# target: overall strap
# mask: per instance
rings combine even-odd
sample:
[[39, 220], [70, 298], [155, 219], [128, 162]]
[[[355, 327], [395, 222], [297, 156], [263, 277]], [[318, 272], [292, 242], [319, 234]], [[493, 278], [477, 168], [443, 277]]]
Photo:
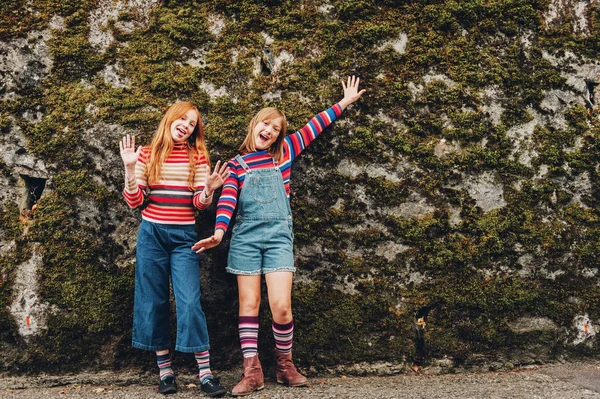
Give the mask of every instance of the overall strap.
[[235, 158], [238, 162], [243, 168], [247, 173], [250, 169], [243, 159], [242, 159], [241, 155], [237, 154]]

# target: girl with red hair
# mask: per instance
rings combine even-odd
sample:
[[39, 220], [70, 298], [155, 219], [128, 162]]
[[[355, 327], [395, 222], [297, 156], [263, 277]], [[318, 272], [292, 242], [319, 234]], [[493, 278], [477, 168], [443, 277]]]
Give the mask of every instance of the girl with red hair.
[[198, 364], [201, 390], [212, 396], [224, 395], [225, 390], [211, 373], [209, 358], [209, 340], [205, 316], [200, 305], [200, 276], [198, 255], [189, 248], [198, 239], [195, 230], [195, 209], [204, 210], [211, 204], [214, 191], [222, 185], [228, 174], [228, 169], [218, 161], [212, 174], [199, 111], [195, 106], [188, 102], [178, 102], [169, 107], [162, 119], [149, 146], [135, 148], [135, 137], [127, 136], [120, 141], [120, 150], [125, 168], [125, 186], [123, 194], [128, 205], [132, 208], [140, 207], [147, 197], [148, 206], [142, 211], [142, 220], [137, 237], [132, 345], [137, 348], [156, 352], [160, 374], [159, 391], [164, 394], [175, 393], [177, 389], [169, 352], [171, 345], [169, 315], [169, 279], [172, 284], [176, 304], [177, 322], [177, 335], [175, 349], [182, 352], [193, 352]]

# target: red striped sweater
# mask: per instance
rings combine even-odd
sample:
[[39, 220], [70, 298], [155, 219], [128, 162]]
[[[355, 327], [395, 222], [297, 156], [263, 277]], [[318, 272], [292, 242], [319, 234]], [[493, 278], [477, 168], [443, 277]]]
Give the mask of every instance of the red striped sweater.
[[188, 187], [189, 165], [188, 154], [184, 144], [176, 144], [171, 153], [163, 164], [162, 169], [162, 179], [148, 187], [147, 178], [147, 164], [150, 154], [149, 147], [144, 147], [138, 159], [135, 171], [136, 180], [127, 180], [123, 194], [128, 205], [133, 209], [143, 204], [144, 195], [148, 196], [149, 204], [142, 212], [142, 218], [151, 222], [163, 224], [178, 224], [182, 225], [195, 223], [194, 207], [200, 210], [206, 209], [212, 201], [212, 197], [206, 198], [201, 194], [204, 188], [208, 166], [202, 153], [195, 164], [196, 172], [194, 182], [195, 192]]

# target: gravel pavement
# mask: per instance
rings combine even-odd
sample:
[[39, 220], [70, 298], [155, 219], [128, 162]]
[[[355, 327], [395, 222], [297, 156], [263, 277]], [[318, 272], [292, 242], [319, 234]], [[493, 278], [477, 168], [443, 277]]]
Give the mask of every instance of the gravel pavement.
[[[334, 376], [310, 379], [310, 388], [290, 388], [275, 384], [273, 380], [267, 379], [264, 390], [245, 396], [249, 399], [277, 398], [282, 399], [345, 398], [353, 399], [364, 398], [449, 399], [462, 398], [485, 399], [575, 399], [600, 398], [600, 362], [583, 363], [579, 362], [541, 366], [502, 372], [470, 373], [435, 375], [422, 374], [358, 377]], [[0, 398], [15, 399], [66, 398], [144, 399], [163, 398], [152, 381], [154, 376], [127, 371], [116, 372], [84, 373], [60, 376], [43, 375], [31, 376], [0, 376]], [[199, 392], [193, 376], [178, 376], [179, 393], [167, 397], [175, 399], [208, 397]], [[219, 374], [223, 385], [230, 391], [239, 378], [239, 372], [224, 372]]]

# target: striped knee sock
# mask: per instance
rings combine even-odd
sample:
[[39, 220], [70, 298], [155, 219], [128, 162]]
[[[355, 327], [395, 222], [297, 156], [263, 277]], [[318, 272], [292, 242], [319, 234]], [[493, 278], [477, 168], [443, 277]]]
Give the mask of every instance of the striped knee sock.
[[195, 358], [198, 366], [199, 372], [199, 378], [201, 383], [204, 383], [208, 378], [212, 378], [213, 376], [210, 369], [210, 358], [209, 351], [205, 351], [201, 352], [195, 352]]
[[161, 355], [157, 355], [157, 364], [159, 368], [160, 378], [161, 380], [169, 376], [174, 376], [174, 373], [172, 369], [170, 354], [168, 352], [167, 354]]
[[258, 336], [259, 324], [259, 320], [258, 316], [239, 316], [238, 325], [241, 348], [244, 358], [249, 358], [254, 356], [257, 354]]
[[283, 354], [287, 354], [291, 353], [293, 340], [294, 320], [292, 319], [289, 323], [285, 324], [279, 324], [273, 321], [272, 326], [275, 342], [276, 347], [279, 353]]

